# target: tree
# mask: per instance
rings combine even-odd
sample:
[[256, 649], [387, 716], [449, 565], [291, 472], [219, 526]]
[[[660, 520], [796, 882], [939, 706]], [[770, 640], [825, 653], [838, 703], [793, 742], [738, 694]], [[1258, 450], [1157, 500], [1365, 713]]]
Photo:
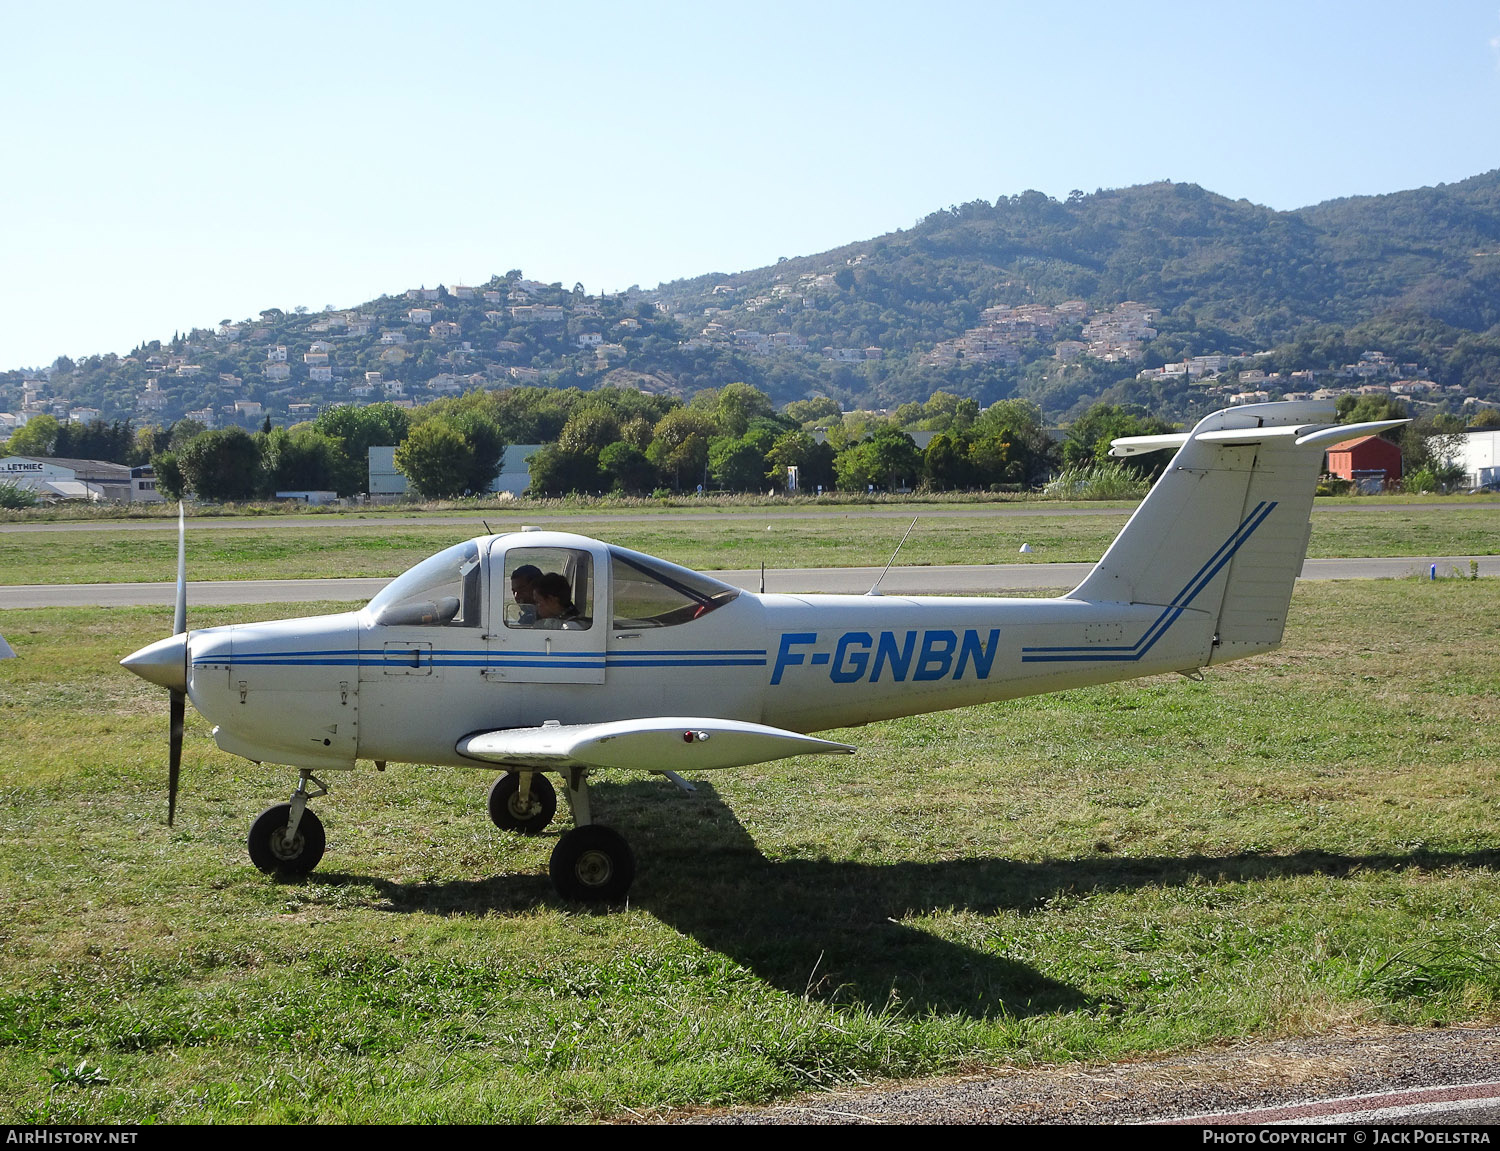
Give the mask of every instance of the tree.
[[23, 456], [51, 456], [60, 431], [59, 421], [49, 415], [39, 415], [31, 418], [27, 424], [13, 432], [6, 445], [5, 454]]
[[368, 485], [368, 453], [371, 446], [398, 446], [407, 436], [411, 421], [405, 410], [387, 402], [365, 406], [341, 405], [328, 408], [317, 417], [312, 426], [315, 431], [333, 440], [339, 445], [338, 462], [333, 485], [340, 495], [346, 496], [365, 490]]
[[695, 486], [702, 480], [708, 461], [708, 442], [717, 432], [715, 421], [706, 412], [693, 408], [682, 408], [668, 413], [656, 425], [652, 442], [646, 455], [665, 477], [669, 477], [673, 488], [680, 491], [685, 485]]
[[71, 423], [60, 426], [51, 454], [67, 458], [102, 460], [119, 463], [129, 463], [134, 452], [134, 432], [129, 421], [106, 422], [99, 420], [84, 424]]
[[599, 457], [584, 453], [563, 452], [557, 444], [548, 444], [532, 454], [527, 462], [530, 477], [529, 492], [538, 496], [556, 496], [578, 491], [596, 491], [604, 485], [599, 468]]
[[787, 468], [795, 466], [798, 470], [798, 486], [803, 493], [815, 493], [820, 486], [831, 490], [835, 481], [834, 466], [835, 452], [831, 445], [817, 441], [805, 431], [795, 430], [784, 433], [775, 439], [765, 457], [769, 469], [767, 478], [778, 487], [786, 487], [788, 476]]
[[596, 457], [605, 447], [620, 440], [620, 426], [615, 414], [603, 406], [590, 404], [580, 408], [572, 414], [563, 428], [558, 440], [558, 446], [565, 452], [572, 454], [593, 453]]
[[746, 383], [735, 382], [718, 389], [706, 389], [694, 395], [690, 407], [710, 413], [720, 433], [732, 436], [743, 436], [751, 422], [759, 417], [775, 420], [774, 408], [766, 394]]
[[733, 491], [758, 491], [765, 482], [766, 462], [765, 453], [752, 437], [719, 436], [711, 440], [708, 446], [708, 465], [713, 485], [717, 488]]
[[872, 437], [845, 450], [834, 461], [838, 487], [846, 491], [861, 491], [873, 487], [893, 490], [912, 485], [921, 476], [921, 457], [910, 435], [893, 428], [885, 427], [877, 430]]
[[214, 502], [252, 499], [257, 494], [261, 481], [262, 458], [260, 446], [252, 436], [241, 428], [233, 427], [205, 432], [196, 437], [178, 454], [177, 459], [185, 485], [201, 500]]
[[641, 450], [630, 443], [618, 442], [609, 445], [600, 452], [598, 458], [599, 471], [610, 481], [612, 490], [625, 494], [641, 494], [650, 492], [656, 485], [656, 470]]
[[473, 455], [466, 478], [465, 489], [468, 494], [479, 495], [488, 492], [499, 471], [507, 444], [497, 426], [480, 411], [474, 410], [453, 415], [447, 422], [464, 437]]
[[[1385, 420], [1407, 419], [1409, 413], [1404, 402], [1392, 396], [1374, 395], [1355, 396], [1345, 395], [1339, 397], [1336, 403], [1339, 423], [1375, 422]], [[1399, 434], [1394, 428], [1391, 433]]]
[[426, 499], [447, 499], [463, 495], [467, 489], [474, 465], [474, 450], [462, 433], [441, 420], [428, 420], [414, 428], [396, 450], [394, 460], [396, 468], [406, 477], [418, 495]]
[[994, 404], [975, 420], [967, 435], [968, 483], [984, 488], [995, 484], [1034, 485], [1044, 480], [1054, 461], [1056, 446], [1044, 428], [1042, 411], [1032, 402], [1008, 399]]
[[795, 401], [786, 404], [782, 411], [784, 416], [798, 425], [803, 425], [814, 422], [840, 419], [842, 412], [842, 408], [838, 401], [827, 397], [817, 397], [812, 399]]
[[186, 483], [175, 453], [167, 451], [152, 456], [150, 462], [154, 474], [157, 491], [167, 500], [181, 500], [185, 495]]
[[275, 429], [267, 436], [265, 450], [268, 493], [288, 490], [301, 491], [334, 489], [343, 460], [341, 442], [318, 431], [313, 427], [304, 425], [290, 432], [285, 429]]
[[933, 490], [940, 491], [960, 490], [969, 487], [971, 482], [968, 465], [966, 446], [962, 441], [956, 441], [947, 432], [940, 432], [932, 438], [923, 454], [922, 469], [924, 485]]
[[167, 449], [179, 453], [195, 438], [207, 430], [203, 424], [195, 420], [189, 419], [183, 419], [173, 424], [168, 440]]
[[[1088, 467], [1116, 462], [1109, 455], [1111, 441], [1116, 438], [1167, 433], [1173, 431], [1171, 425], [1130, 406], [1100, 403], [1094, 405], [1070, 427], [1062, 449], [1063, 464], [1067, 467]], [[1165, 467], [1168, 461], [1151, 454], [1125, 460], [1120, 464], [1126, 469], [1143, 476]]]

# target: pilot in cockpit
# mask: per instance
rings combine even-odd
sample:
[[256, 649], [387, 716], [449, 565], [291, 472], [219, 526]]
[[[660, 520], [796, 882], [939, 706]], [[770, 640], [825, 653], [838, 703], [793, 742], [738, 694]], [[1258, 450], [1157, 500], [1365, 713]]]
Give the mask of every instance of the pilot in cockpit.
[[511, 588], [513, 597], [518, 608], [518, 614], [512, 626], [529, 627], [535, 626], [537, 617], [535, 590], [536, 581], [542, 577], [542, 571], [534, 565], [526, 564], [517, 568], [511, 575]]

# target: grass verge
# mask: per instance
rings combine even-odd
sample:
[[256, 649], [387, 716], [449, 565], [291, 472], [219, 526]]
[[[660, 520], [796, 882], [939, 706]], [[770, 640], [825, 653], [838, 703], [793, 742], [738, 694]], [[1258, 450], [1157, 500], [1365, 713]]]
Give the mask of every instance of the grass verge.
[[[884, 508], [855, 508], [821, 512], [817, 518], [751, 508], [698, 518], [620, 514], [549, 521], [533, 516], [499, 516], [488, 521], [495, 531], [519, 530], [523, 523], [536, 523], [595, 536], [702, 570], [885, 565], [910, 522]], [[413, 524], [349, 517], [309, 517], [290, 529], [285, 518], [189, 532], [189, 577], [195, 579], [308, 578], [336, 576], [394, 576], [442, 548], [483, 530], [473, 523]], [[902, 565], [1080, 562], [1098, 559], [1133, 510], [1127, 506], [1102, 510], [999, 510], [909, 509], [919, 520], [899, 555]], [[175, 580], [177, 541], [175, 525], [118, 532], [94, 529], [0, 532], [0, 584], [158, 582]], [[1344, 504], [1314, 510], [1310, 555], [1343, 557], [1493, 554], [1500, 539], [1500, 504], [1412, 509], [1400, 504], [1360, 506]]]
[[[0, 628], [22, 655], [0, 665], [0, 882], [9, 902], [0, 933], [0, 1118], [13, 1122], [553, 1121], [626, 1115], [686, 1104], [762, 1100], [804, 1088], [994, 1065], [1102, 1058], [1351, 1023], [1494, 1019], [1500, 990], [1497, 788], [1500, 758], [1500, 627], [1488, 581], [1395, 581], [1299, 586], [1283, 650], [1210, 671], [1202, 684], [1169, 677], [888, 723], [845, 734], [863, 750], [849, 761], [794, 760], [713, 775], [694, 795], [626, 778], [597, 788], [600, 816], [629, 835], [642, 866], [629, 908], [597, 914], [559, 903], [544, 876], [552, 839], [501, 836], [483, 814], [489, 776], [403, 765], [339, 777], [319, 808], [330, 830], [330, 854], [307, 882], [275, 883], [247, 865], [242, 836], [254, 813], [289, 792], [293, 773], [220, 755], [192, 713], [178, 826], [164, 827], [165, 698], [113, 664], [164, 629], [152, 610], [0, 612]], [[197, 625], [249, 618], [245, 610], [202, 611]]]

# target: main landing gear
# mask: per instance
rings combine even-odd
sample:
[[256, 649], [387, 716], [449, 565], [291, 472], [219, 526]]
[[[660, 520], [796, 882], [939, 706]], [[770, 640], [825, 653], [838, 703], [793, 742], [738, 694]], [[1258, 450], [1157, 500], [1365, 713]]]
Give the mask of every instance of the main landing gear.
[[557, 806], [556, 792], [545, 776], [536, 772], [510, 772], [496, 779], [489, 792], [488, 807], [490, 818], [502, 830], [533, 836], [540, 834], [552, 822]]
[[[612, 829], [592, 822], [589, 800], [586, 769], [570, 769], [565, 775], [566, 794], [576, 826], [562, 835], [551, 855], [549, 871], [556, 890], [566, 899], [590, 903], [612, 903], [624, 899], [635, 876], [635, 860], [627, 841]], [[503, 829], [530, 835], [538, 834], [550, 821], [556, 809], [556, 792], [543, 774], [532, 772], [513, 772], [499, 778], [490, 790], [489, 809], [492, 820]]]

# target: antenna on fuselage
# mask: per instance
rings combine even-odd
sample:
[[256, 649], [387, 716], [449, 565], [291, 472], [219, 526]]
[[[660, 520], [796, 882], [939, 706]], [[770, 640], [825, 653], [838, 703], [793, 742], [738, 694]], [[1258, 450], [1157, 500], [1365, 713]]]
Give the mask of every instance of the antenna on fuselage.
[[763, 560], [760, 566], [760, 579], [759, 594], [764, 595], [766, 590], [765, 581], [765, 565]]
[[914, 517], [912, 522], [898, 544], [890, 560], [866, 595], [871, 596], [876, 596], [881, 594], [878, 589], [881, 583], [893, 564], [906, 540], [915, 526], [918, 517]]

